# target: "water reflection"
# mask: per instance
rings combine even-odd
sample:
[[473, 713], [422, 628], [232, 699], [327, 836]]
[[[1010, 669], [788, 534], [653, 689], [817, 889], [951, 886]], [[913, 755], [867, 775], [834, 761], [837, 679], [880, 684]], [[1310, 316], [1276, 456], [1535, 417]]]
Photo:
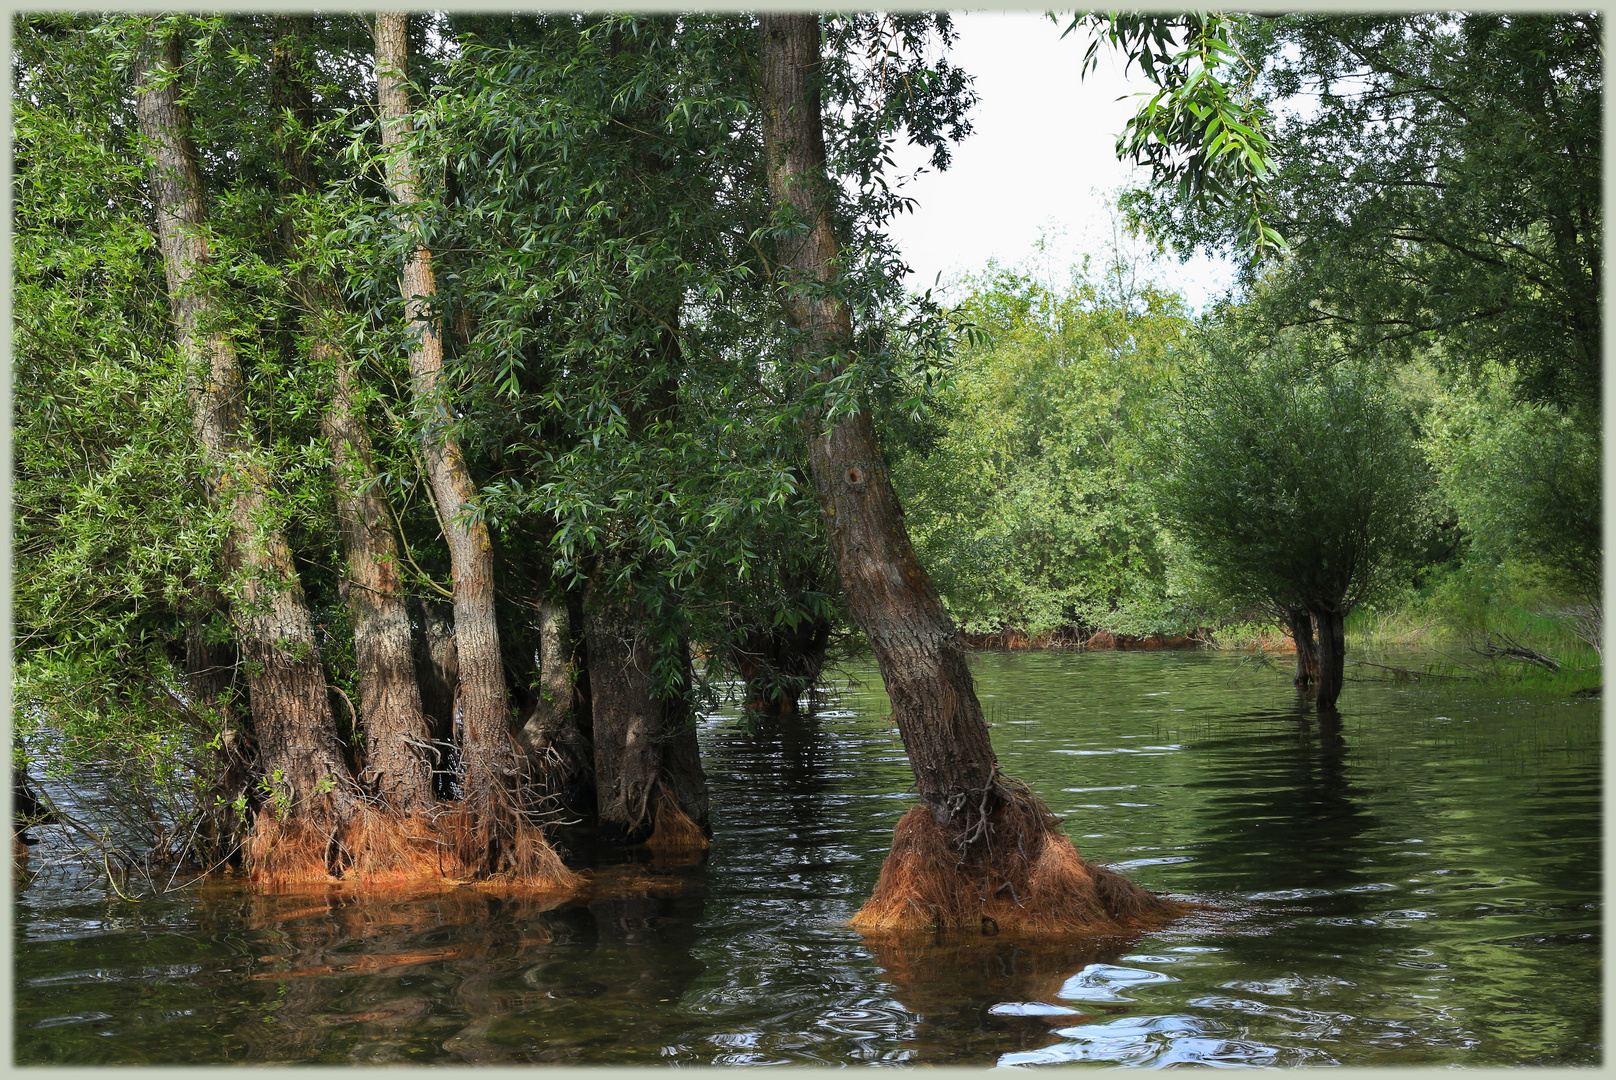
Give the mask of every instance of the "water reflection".
[[446, 1058], [468, 1063], [564, 1062], [585, 1054], [611, 1060], [631, 1059], [657, 1043], [667, 1024], [668, 1005], [686, 992], [706, 966], [689, 953], [704, 907], [704, 891], [672, 877], [646, 877], [646, 866], [602, 867], [592, 896], [562, 906], [554, 897], [508, 895], [472, 888], [427, 895], [362, 898], [339, 892], [298, 896], [245, 894], [218, 909], [217, 930], [251, 931], [246, 978], [261, 987], [259, 1003], [230, 1033], [241, 1049], [226, 1057], [253, 1061], [395, 1063]]
[[1216, 906], [1136, 941], [1032, 943], [1006, 937], [867, 941], [845, 925], [874, 880], [912, 779], [873, 681], [815, 720], [739, 731], [732, 720], [707, 718], [700, 731], [713, 791], [715, 839], [707, 860], [679, 866], [572, 837], [573, 858], [595, 874], [594, 893], [565, 904], [474, 890], [359, 900], [342, 892], [262, 897], [232, 887], [198, 888], [128, 903], [72, 877], [42, 843], [35, 877], [17, 894], [14, 1055], [25, 1064], [306, 1063], [991, 1063], [1459, 1065], [1592, 1064], [1600, 1059], [1600, 750], [1597, 706], [1497, 700], [1456, 688], [1359, 686], [1337, 723], [1291, 707], [1283, 676], [1269, 686], [1221, 656], [1048, 655], [977, 658], [978, 683], [997, 705], [994, 741], [1006, 769], [1047, 795], [1086, 855], [1119, 864], [1139, 883]]
[[1004, 937], [913, 936], [864, 938], [896, 1001], [919, 1019], [903, 1044], [914, 1051], [915, 1063], [981, 1064], [997, 1062], [1002, 1055], [1050, 1045], [1059, 1039], [1050, 1029], [1058, 1024], [1083, 1022], [1109, 1012], [1108, 1005], [1075, 1007], [1062, 1000], [1062, 991], [1070, 980], [1089, 967], [1112, 964], [1129, 951], [1134, 940], [1114, 937], [1058, 941], [1018, 940]]
[[1235, 893], [1333, 891], [1361, 883], [1365, 873], [1368, 834], [1381, 825], [1376, 816], [1365, 808], [1363, 794], [1349, 773], [1349, 745], [1346, 725], [1339, 714], [1321, 716], [1299, 709], [1245, 714], [1215, 733], [1196, 740], [1195, 749], [1207, 763], [1185, 787], [1205, 795], [1197, 818], [1199, 877], [1213, 887]]
[[661, 1049], [684, 1025], [678, 1014], [678, 1005], [707, 967], [690, 949], [706, 909], [705, 890], [689, 888], [663, 895], [617, 896], [594, 901], [585, 908], [567, 908], [557, 914], [574, 928], [577, 946], [527, 957], [517, 977], [536, 992], [531, 1004], [502, 1016], [496, 1037], [512, 1059], [533, 1062], [559, 1062], [573, 1060], [640, 1062], [659, 1059]]
[[[265, 985], [271, 1009], [236, 1029], [250, 1060], [276, 1062], [331, 1060], [334, 1040], [349, 1044], [345, 1059], [374, 1062], [404, 1061], [422, 1026], [442, 1006], [418, 989], [426, 981], [470, 1006], [475, 1025], [478, 1001], [488, 995], [476, 985], [508, 956], [555, 939], [545, 915], [556, 905], [554, 899], [504, 898], [463, 890], [427, 897], [359, 898], [339, 893], [303, 896], [248, 896], [243, 923], [257, 933], [260, 951], [247, 978]], [[496, 1004], [485, 1001], [481, 1012], [491, 1011]]]

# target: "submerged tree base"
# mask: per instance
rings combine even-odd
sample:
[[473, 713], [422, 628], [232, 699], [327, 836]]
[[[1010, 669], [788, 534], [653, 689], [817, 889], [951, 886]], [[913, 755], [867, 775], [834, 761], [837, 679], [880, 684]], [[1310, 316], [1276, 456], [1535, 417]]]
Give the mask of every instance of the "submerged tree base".
[[585, 879], [566, 867], [539, 827], [519, 818], [494, 824], [487, 817], [458, 809], [432, 816], [419, 814], [402, 815], [366, 805], [340, 827], [323, 826], [296, 817], [283, 819], [261, 811], [245, 844], [244, 861], [251, 882], [262, 890], [274, 891], [312, 885], [340, 884], [368, 890], [386, 890], [434, 884], [457, 885], [473, 879], [495, 881], [537, 891], [568, 891], [578, 888]]
[[655, 852], [678, 853], [693, 853], [706, 851], [710, 845], [696, 821], [683, 809], [667, 788], [660, 785], [654, 816], [654, 827], [650, 836], [643, 842], [644, 846]]
[[1190, 907], [1138, 887], [1119, 874], [1088, 862], [1058, 829], [1056, 819], [1041, 800], [1013, 781], [1000, 808], [989, 817], [985, 833], [966, 850], [961, 829], [938, 825], [929, 806], [916, 806], [901, 818], [873, 895], [850, 922], [865, 932], [963, 930], [980, 933], [1010, 932], [1087, 935], [1118, 934], [1160, 927], [1189, 912]]
[[582, 877], [566, 867], [546, 838], [541, 827], [533, 824], [506, 799], [503, 806], [495, 800], [486, 800], [496, 805], [484, 807], [482, 813], [461, 806], [438, 817], [439, 831], [446, 843], [445, 860], [453, 876], [496, 879], [535, 888], [573, 889], [582, 883]]

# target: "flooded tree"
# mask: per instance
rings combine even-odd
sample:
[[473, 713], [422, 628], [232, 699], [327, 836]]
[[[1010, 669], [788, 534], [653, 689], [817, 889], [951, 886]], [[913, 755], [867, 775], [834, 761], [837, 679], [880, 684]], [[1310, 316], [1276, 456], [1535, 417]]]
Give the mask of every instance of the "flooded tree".
[[153, 26], [135, 72], [137, 121], [151, 152], [150, 183], [179, 353], [192, 372], [193, 435], [203, 458], [208, 498], [223, 509], [228, 522], [223, 559], [230, 579], [230, 614], [248, 676], [248, 692], [266, 798], [247, 844], [247, 860], [254, 873], [281, 880], [328, 875], [328, 854], [363, 814], [360, 793], [347, 769], [336, 735], [313, 623], [272, 498], [270, 476], [244, 411], [243, 377], [217, 277], [210, 273], [211, 254], [204, 191], [190, 132], [190, 116], [180, 97], [181, 35], [178, 26]]
[[408, 15], [388, 11], [375, 16], [376, 78], [388, 187], [409, 249], [398, 281], [410, 326], [409, 367], [420, 446], [451, 560], [454, 596], [454, 631], [458, 668], [456, 715], [460, 728], [461, 799], [445, 826], [456, 860], [472, 873], [505, 873], [536, 884], [565, 885], [574, 881], [539, 829], [526, 818], [522, 790], [526, 775], [520, 749], [514, 740], [495, 615], [494, 553], [486, 524], [476, 516], [477, 491], [453, 428], [453, 416], [443, 375], [443, 333], [435, 311], [436, 285], [417, 204], [420, 183], [411, 145], [413, 132], [408, 84]]
[[[1298, 341], [1293, 335], [1271, 343], [1266, 351], [1247, 352], [1253, 343], [1222, 342], [1204, 366], [1188, 375], [1173, 400], [1173, 422], [1159, 454], [1170, 466], [1159, 483], [1159, 502], [1165, 516], [1227, 595], [1272, 605], [1285, 612], [1298, 648], [1298, 679], [1305, 679], [1315, 662], [1319, 710], [1334, 710], [1344, 679], [1345, 617], [1362, 601], [1410, 574], [1428, 528], [1429, 469], [1418, 445], [1413, 414], [1394, 391], [1391, 375], [1373, 361], [1341, 357], [1324, 342]], [[1311, 661], [1313, 633], [1317, 632], [1316, 661]]]
[[[912, 550], [868, 407], [855, 405], [831, 416], [818, 408], [806, 418], [813, 476], [844, 595], [853, 617], [874, 649], [923, 803], [901, 819], [874, 895], [853, 920], [861, 929], [980, 928], [986, 925], [1030, 930], [1098, 932], [1167, 921], [1183, 909], [1080, 857], [1045, 805], [1023, 783], [1001, 775], [956, 628]], [[821, 35], [818, 15], [761, 15], [760, 92], [769, 191], [793, 225], [777, 238], [782, 298], [800, 362], [826, 385], [837, 379], [850, 364], [855, 330], [844, 290], [821, 111]]]
[[411, 653], [412, 637], [391, 510], [381, 492], [364, 405], [366, 399], [346, 332], [346, 307], [337, 283], [324, 266], [309, 228], [317, 222], [319, 181], [308, 145], [313, 138], [313, 16], [278, 16], [275, 23], [270, 76], [283, 221], [282, 229], [291, 287], [309, 359], [329, 372], [332, 390], [321, 426], [330, 445], [330, 466], [336, 514], [347, 562], [346, 600], [352, 617], [360, 725], [365, 743], [364, 786], [384, 804], [401, 814], [424, 814], [433, 808], [429, 733]]

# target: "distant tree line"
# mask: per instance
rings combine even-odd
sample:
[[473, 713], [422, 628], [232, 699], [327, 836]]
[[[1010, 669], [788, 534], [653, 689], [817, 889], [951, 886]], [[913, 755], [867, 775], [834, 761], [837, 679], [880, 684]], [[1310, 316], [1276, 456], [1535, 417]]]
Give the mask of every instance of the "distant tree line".
[[[1249, 111], [1267, 119], [1268, 172], [1248, 203], [1195, 199], [1195, 184], [1152, 185], [1122, 197], [1122, 212], [1149, 236], [1186, 254], [1206, 247], [1235, 256], [1243, 287], [1199, 318], [1148, 282], [1143, 261], [1119, 251], [1057, 283], [999, 266], [966, 281], [956, 313], [991, 339], [963, 349], [927, 423], [896, 445], [912, 530], [952, 609], [969, 630], [1180, 635], [1250, 612], [1281, 622], [1296, 639], [1297, 681], [1328, 709], [1341, 691], [1345, 617], [1366, 601], [1389, 603], [1439, 579], [1507, 565], [1599, 643], [1601, 567], [1599, 309], [1601, 195], [1595, 160], [1600, 119], [1599, 20], [1591, 16], [1432, 15], [1235, 17], [1224, 25], [1250, 93]], [[1283, 253], [1252, 243], [1253, 213], [1287, 245]], [[1124, 152], [1141, 148], [1138, 122], [1118, 143]]]

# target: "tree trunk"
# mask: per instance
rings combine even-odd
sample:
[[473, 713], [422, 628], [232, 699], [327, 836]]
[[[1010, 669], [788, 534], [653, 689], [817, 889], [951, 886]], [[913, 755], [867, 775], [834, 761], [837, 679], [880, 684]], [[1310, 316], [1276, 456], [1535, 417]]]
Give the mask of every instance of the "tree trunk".
[[586, 790], [592, 787], [593, 751], [580, 726], [569, 614], [565, 603], [546, 598], [538, 603], [539, 679], [537, 699], [524, 717], [517, 737], [526, 752], [537, 791], [574, 814], [584, 809]]
[[[809, 436], [810, 460], [838, 572], [852, 612], [876, 653], [920, 791], [940, 825], [998, 808], [997, 763], [956, 630], [911, 547], [869, 412], [862, 409]], [[838, 246], [825, 204], [828, 194], [818, 87], [813, 74], [819, 66], [818, 15], [763, 16], [764, 127], [771, 194], [808, 227], [805, 235], [780, 240], [779, 260], [787, 285], [786, 316], [826, 381], [836, 374], [853, 338], [849, 311], [834, 291]]]
[[192, 397], [193, 427], [204, 461], [204, 485], [211, 501], [226, 508], [228, 523], [223, 555], [262, 769], [271, 792], [259, 817], [246, 860], [260, 880], [325, 877], [345, 860], [336, 832], [355, 815], [357, 794], [337, 740], [314, 628], [284, 535], [274, 523], [268, 469], [245, 427], [242, 374], [206, 269], [210, 254], [203, 209], [203, 188], [189, 136], [189, 119], [178, 95], [179, 37], [171, 35], [136, 64], [136, 120], [152, 151], [151, 190], [180, 355], [197, 369]]
[[762, 622], [750, 623], [741, 629], [742, 638], [730, 650], [732, 659], [746, 687], [746, 710], [750, 716], [789, 719], [800, 715], [802, 695], [812, 691], [817, 684], [825, 662], [831, 627], [828, 618], [804, 617], [795, 627], [769, 625]]
[[375, 16], [376, 75], [389, 190], [415, 247], [402, 271], [400, 285], [412, 334], [408, 360], [423, 457], [449, 549], [453, 579], [455, 636], [459, 670], [458, 718], [460, 726], [462, 795], [455, 854], [468, 872], [507, 873], [541, 884], [571, 885], [577, 878], [564, 868], [540, 832], [522, 817], [524, 762], [512, 733], [495, 611], [493, 550], [486, 525], [467, 516], [477, 494], [459, 444], [450, 430], [452, 422], [442, 381], [443, 338], [431, 311], [437, 295], [430, 254], [421, 237], [421, 223], [414, 213], [420, 186], [408, 143], [412, 137], [407, 81], [407, 14], [385, 11]]
[[[1001, 776], [958, 633], [912, 549], [869, 412], [862, 408], [821, 428], [818, 415], [807, 418], [811, 463], [836, 566], [851, 613], [874, 649], [924, 805], [900, 821], [875, 894], [853, 921], [864, 928], [969, 928], [1003, 924], [1031, 930], [1098, 930], [1163, 922], [1181, 909], [1080, 858], [1042, 803], [1025, 786]], [[853, 339], [849, 309], [837, 290], [838, 247], [830, 215], [819, 87], [820, 40], [818, 15], [761, 15], [762, 122], [771, 196], [806, 228], [777, 241], [784, 308], [800, 353], [826, 382], [842, 370]]]
[[[599, 583], [604, 575], [597, 571], [586, 593], [584, 614], [590, 676], [597, 819], [603, 833], [630, 843], [644, 843], [663, 849], [701, 850], [707, 847], [708, 797], [697, 748], [694, 717], [682, 692], [660, 697], [655, 691], [656, 648], [646, 631], [646, 613], [641, 605], [613, 596]], [[688, 652], [686, 648], [683, 673], [688, 687]]]
[[369, 790], [400, 813], [425, 812], [433, 806], [426, 722], [412, 661], [410, 624], [404, 596], [390, 511], [379, 491], [363, 409], [354, 402], [359, 388], [342, 327], [343, 303], [335, 283], [317, 269], [299, 202], [315, 196], [318, 184], [304, 146], [312, 124], [312, 98], [306, 66], [312, 16], [279, 16], [271, 70], [271, 90], [280, 163], [284, 242], [289, 255], [303, 266], [291, 286], [311, 361], [332, 372], [332, 396], [321, 426], [331, 450], [336, 512], [348, 565], [344, 594], [353, 620], [361, 728], [364, 734], [365, 766], [360, 776]]
[[1319, 673], [1319, 660], [1315, 639], [1312, 615], [1306, 609], [1286, 606], [1282, 612], [1296, 649], [1296, 657], [1293, 684], [1304, 694], [1317, 685]]
[[1318, 631], [1318, 684], [1317, 707], [1320, 712], [1334, 711], [1343, 686], [1345, 642], [1344, 637], [1344, 611], [1318, 608], [1313, 611]]
[[421, 631], [414, 641], [414, 655], [418, 683], [421, 689], [423, 708], [427, 716], [432, 739], [447, 742], [454, 737], [454, 713], [459, 681], [458, 656], [455, 643], [452, 604], [439, 600], [417, 597], [413, 606]]

